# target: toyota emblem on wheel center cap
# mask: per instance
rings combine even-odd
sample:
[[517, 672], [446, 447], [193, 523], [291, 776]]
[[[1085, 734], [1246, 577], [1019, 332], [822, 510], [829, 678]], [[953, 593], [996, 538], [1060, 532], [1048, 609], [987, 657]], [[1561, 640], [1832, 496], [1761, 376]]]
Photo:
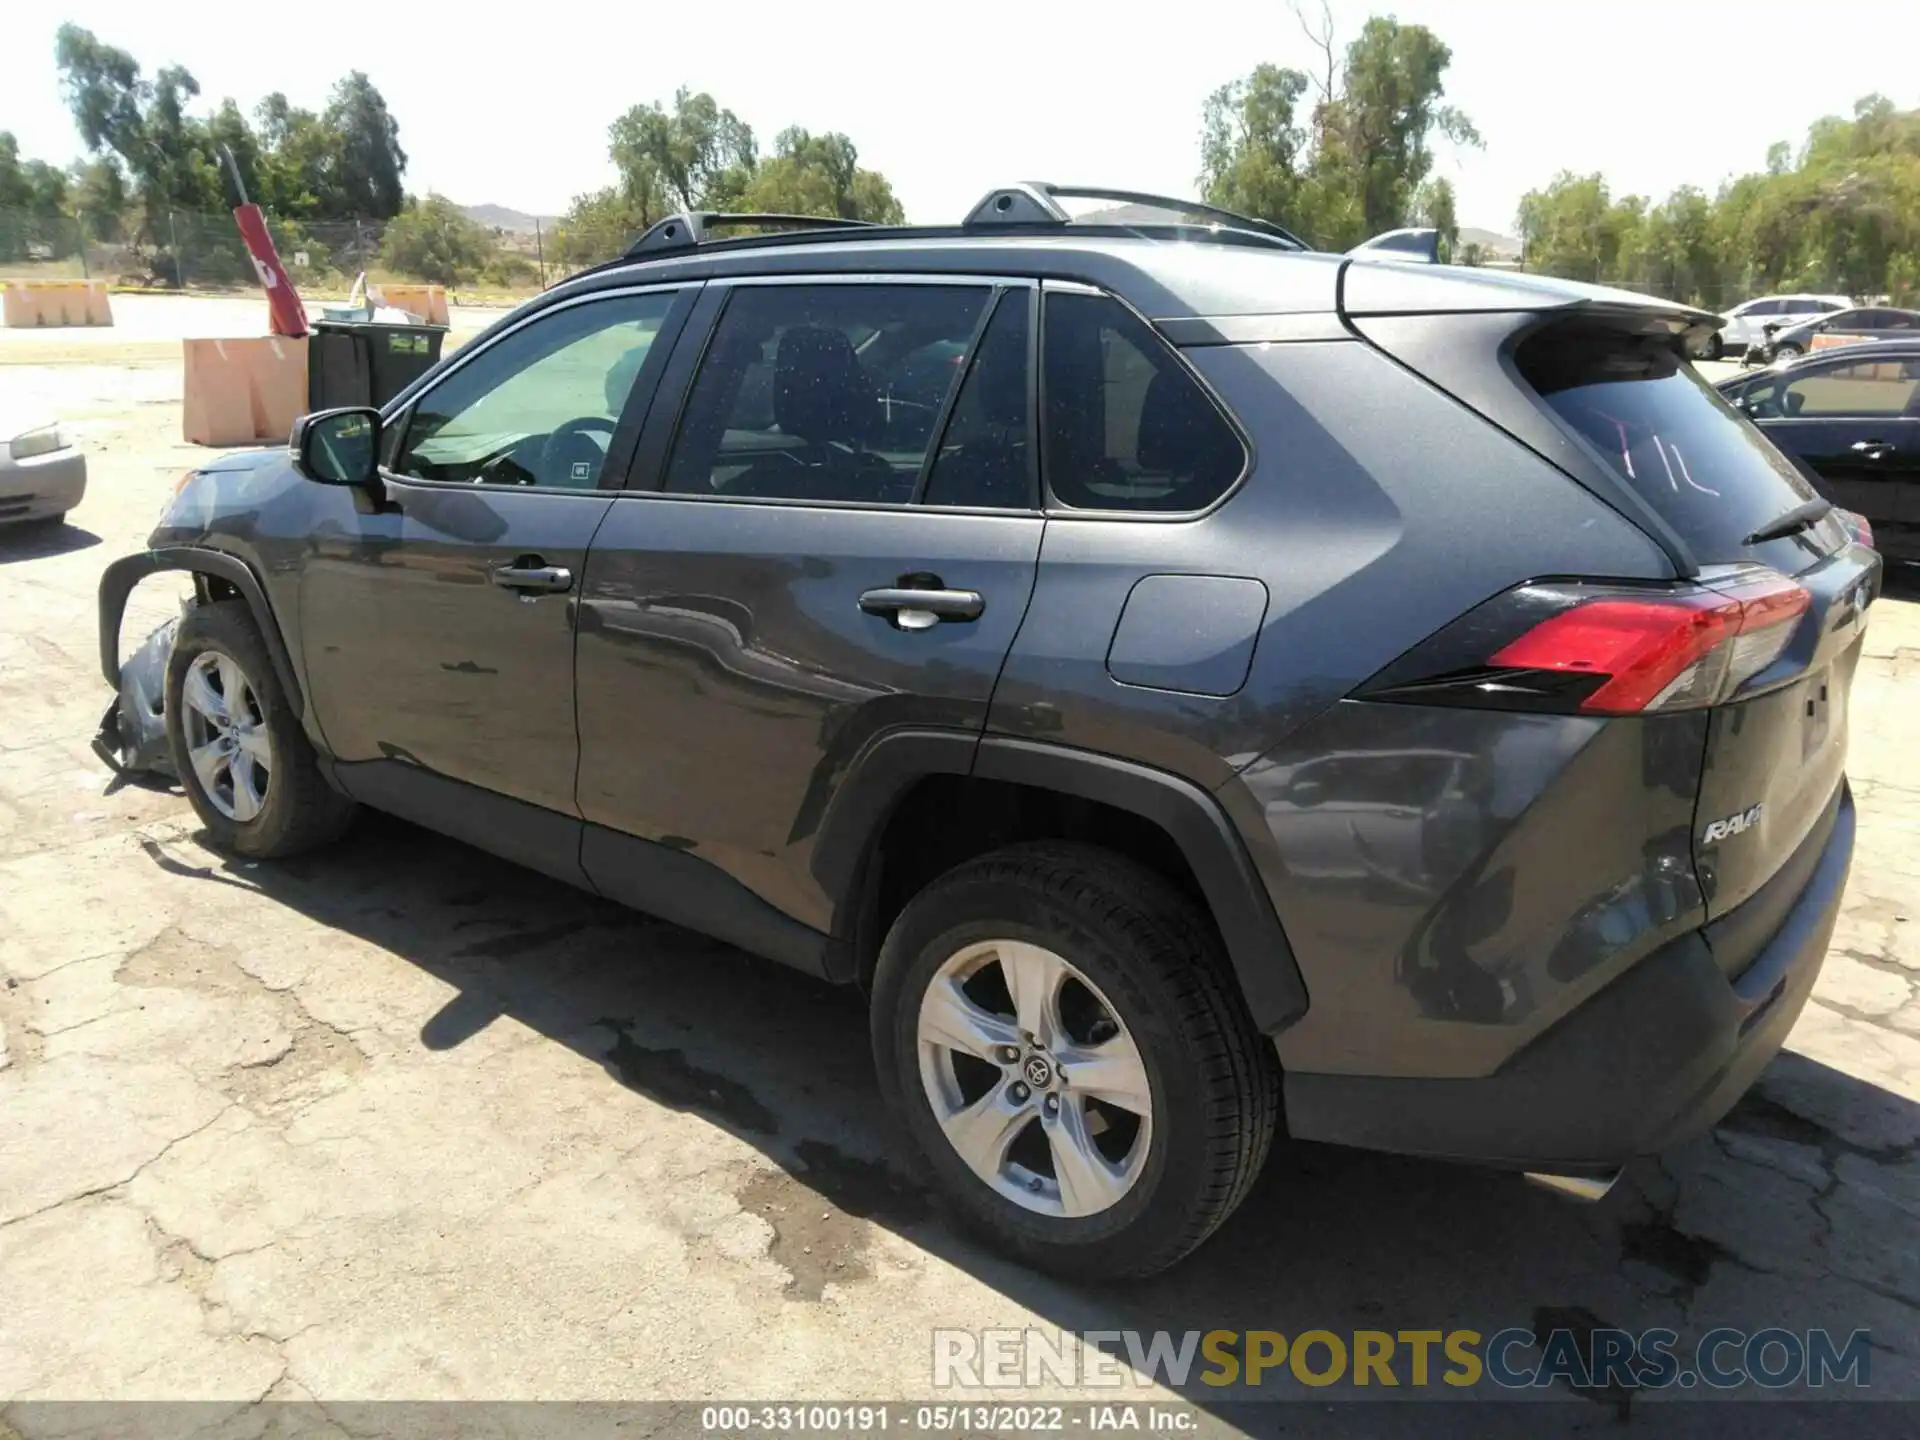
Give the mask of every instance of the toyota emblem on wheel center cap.
[[1036, 1089], [1045, 1089], [1053, 1080], [1053, 1068], [1044, 1056], [1034, 1054], [1027, 1059], [1024, 1066], [1024, 1074], [1029, 1084]]

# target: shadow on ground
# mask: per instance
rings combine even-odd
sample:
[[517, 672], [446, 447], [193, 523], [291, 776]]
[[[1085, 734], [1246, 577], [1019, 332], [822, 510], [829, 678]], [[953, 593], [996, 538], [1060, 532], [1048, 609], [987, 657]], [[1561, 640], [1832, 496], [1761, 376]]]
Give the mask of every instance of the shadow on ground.
[[[458, 991], [419, 1033], [426, 1048], [453, 1049], [505, 1015], [597, 1061], [614, 1081], [661, 1104], [700, 1115], [755, 1146], [780, 1168], [749, 1181], [738, 1198], [775, 1227], [772, 1256], [789, 1270], [792, 1303], [818, 1300], [826, 1283], [860, 1284], [871, 1225], [901, 1234], [1066, 1329], [1085, 1330], [1373, 1330], [1687, 1326], [1694, 1299], [1728, 1267], [1767, 1274], [1766, 1263], [1675, 1227], [1675, 1163], [1641, 1162], [1601, 1206], [1582, 1206], [1533, 1189], [1511, 1175], [1303, 1144], [1279, 1152], [1249, 1201], [1204, 1248], [1171, 1273], [1145, 1283], [1094, 1288], [1053, 1282], [995, 1258], [954, 1232], [910, 1168], [877, 1098], [861, 997], [568, 888], [398, 821], [365, 815], [343, 845], [290, 863], [236, 866], [207, 850], [203, 866], [149, 845], [155, 864], [215, 884], [240, 884], [408, 959]], [[1823, 1097], [1811, 1114], [1908, 1103], [1801, 1057], [1784, 1056], [1794, 1087]], [[1753, 1198], [1754, 1223], [1781, 1254], [1819, 1248], [1825, 1217], [1771, 1193]], [[1723, 1128], [1827, 1149], [1842, 1145], [1813, 1121], [1764, 1098], [1751, 1098]], [[1582, 1429], [1625, 1417], [1625, 1396], [1606, 1391], [1558, 1408], [1559, 1420]], [[1692, 1175], [1724, 1168], [1736, 1186], [1754, 1173], [1702, 1140], [1678, 1164]], [[1193, 1398], [1218, 1409], [1248, 1395], [1192, 1385]], [[1311, 1407], [1289, 1405], [1271, 1413], [1295, 1432]], [[1754, 1329], [1795, 1319], [1769, 1313], [1730, 1320]], [[1293, 1397], [1338, 1398], [1340, 1392], [1294, 1389]]]
[[101, 537], [88, 530], [62, 520], [52, 520], [0, 526], [0, 564], [50, 557], [90, 548], [101, 543]]

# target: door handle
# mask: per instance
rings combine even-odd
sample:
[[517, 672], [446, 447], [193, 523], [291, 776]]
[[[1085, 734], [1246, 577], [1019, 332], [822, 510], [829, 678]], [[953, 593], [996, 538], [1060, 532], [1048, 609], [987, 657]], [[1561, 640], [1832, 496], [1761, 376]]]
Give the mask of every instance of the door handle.
[[907, 630], [925, 630], [943, 621], [974, 621], [984, 612], [984, 599], [978, 592], [940, 588], [883, 587], [866, 591], [859, 596], [859, 607], [865, 613], [890, 617], [899, 628]]
[[521, 561], [498, 567], [491, 572], [492, 582], [497, 586], [529, 594], [566, 592], [572, 588], [573, 578], [570, 570], [564, 567], [540, 564], [535, 557], [523, 557]]
[[1895, 447], [1889, 443], [1882, 440], [1870, 439], [1856, 442], [1849, 448], [1864, 459], [1876, 461], [1883, 459], [1894, 451]]

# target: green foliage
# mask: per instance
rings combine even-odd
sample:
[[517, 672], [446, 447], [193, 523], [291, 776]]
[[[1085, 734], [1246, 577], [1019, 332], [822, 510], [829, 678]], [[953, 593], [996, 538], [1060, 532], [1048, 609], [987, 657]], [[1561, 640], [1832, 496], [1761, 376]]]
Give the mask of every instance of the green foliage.
[[97, 158], [117, 158], [123, 206], [129, 188], [144, 217], [140, 228], [145, 239], [161, 244], [168, 211], [221, 212], [235, 203], [223, 171], [223, 154], [231, 153], [248, 197], [273, 214], [304, 218], [383, 218], [399, 214], [404, 197], [401, 179], [407, 159], [398, 142], [398, 128], [378, 91], [362, 72], [354, 71], [336, 84], [323, 115], [297, 109], [277, 92], [259, 105], [252, 124], [230, 98], [205, 117], [192, 112], [201, 90], [192, 74], [176, 65], [161, 69], [149, 81], [133, 57], [70, 22], [57, 31], [55, 58], [63, 93], [84, 143]]
[[[1203, 111], [1201, 189], [1207, 202], [1282, 224], [1327, 249], [1345, 249], [1381, 232], [1419, 221], [1441, 228], [1443, 251], [1450, 253], [1458, 234], [1451, 183], [1430, 180], [1433, 136], [1476, 147], [1481, 138], [1465, 115], [1442, 102], [1450, 51], [1428, 28], [1375, 16], [1336, 62], [1331, 29], [1306, 30], [1326, 59], [1326, 78], [1317, 81], [1301, 71], [1264, 64], [1211, 94]], [[1299, 109], [1311, 88], [1320, 96], [1303, 122]]]
[[1765, 171], [1736, 178], [1711, 197], [1685, 186], [1657, 206], [1636, 195], [1613, 200], [1602, 177], [1562, 174], [1546, 187], [1524, 196], [1517, 217], [1528, 269], [1582, 280], [1602, 280], [1711, 307], [1726, 307], [1752, 294], [1801, 290], [1892, 297], [1895, 303], [1920, 303], [1920, 109], [1901, 111], [1877, 94], [1858, 101], [1852, 118], [1828, 117], [1814, 123], [1797, 154], [1786, 142], [1770, 147]]
[[725, 208], [768, 213], [829, 216], [888, 224], [902, 224], [904, 213], [887, 180], [879, 173], [858, 167], [856, 146], [844, 133], [813, 134], [799, 127], [789, 127], [777, 136], [774, 156], [758, 164], [736, 204]]
[[435, 193], [404, 210], [386, 226], [379, 255], [380, 263], [391, 271], [432, 283], [455, 285], [474, 280], [496, 258], [493, 237], [451, 202]]
[[752, 129], [708, 94], [677, 91], [671, 109], [658, 104], [635, 105], [611, 124], [609, 153], [620, 178], [615, 185], [576, 197], [562, 221], [546, 236], [547, 259], [566, 271], [616, 258], [655, 222], [681, 210], [819, 215], [899, 225], [905, 217], [886, 177], [858, 165], [858, 149], [844, 133], [815, 134], [795, 125], [777, 134], [773, 155], [762, 157]]

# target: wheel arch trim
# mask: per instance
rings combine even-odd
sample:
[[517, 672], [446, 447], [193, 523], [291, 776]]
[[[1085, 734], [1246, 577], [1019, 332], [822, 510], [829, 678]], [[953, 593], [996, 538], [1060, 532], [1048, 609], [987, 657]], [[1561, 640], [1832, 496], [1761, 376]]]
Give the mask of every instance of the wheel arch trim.
[[1200, 786], [1173, 774], [1136, 763], [1052, 743], [950, 732], [905, 730], [881, 735], [857, 756], [824, 819], [812, 860], [813, 875], [835, 900], [836, 936], [850, 938], [877, 841], [901, 798], [920, 780], [941, 773], [1023, 785], [1110, 805], [1150, 821], [1170, 836], [1194, 875], [1218, 927], [1241, 992], [1258, 1029], [1271, 1034], [1283, 1029], [1307, 1011], [1307, 990], [1272, 902], [1235, 827], [1217, 800]]
[[117, 689], [120, 680], [119, 643], [124, 611], [132, 589], [142, 580], [160, 571], [182, 571], [215, 577], [232, 584], [245, 601], [262, 636], [282, 690], [296, 718], [304, 714], [304, 694], [262, 586], [246, 562], [226, 552], [199, 547], [185, 546], [149, 550], [114, 561], [103, 572], [98, 592], [100, 658], [102, 673], [109, 684]]

